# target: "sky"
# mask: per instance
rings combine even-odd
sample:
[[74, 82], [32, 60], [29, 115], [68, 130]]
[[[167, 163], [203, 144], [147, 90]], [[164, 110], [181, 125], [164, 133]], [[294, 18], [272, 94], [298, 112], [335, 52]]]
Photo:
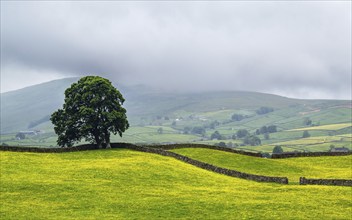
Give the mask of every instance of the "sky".
[[118, 84], [129, 85], [143, 84], [149, 86], [175, 91], [196, 91], [239, 90], [271, 93], [294, 98], [351, 99], [351, 1], [196, 1], [192, 2], [180, 1], [138, 1], [134, 2], [92, 1], [61, 2], [57, 1], [1, 1], [1, 93], [56, 79], [75, 76], [98, 75], [105, 77]]

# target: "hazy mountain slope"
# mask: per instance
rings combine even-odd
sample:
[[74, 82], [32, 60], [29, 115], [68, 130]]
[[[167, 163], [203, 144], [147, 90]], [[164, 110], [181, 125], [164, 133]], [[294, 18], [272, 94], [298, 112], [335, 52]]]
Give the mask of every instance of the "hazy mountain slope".
[[[277, 109], [293, 109], [292, 114], [298, 111], [307, 112], [313, 111], [318, 108], [330, 108], [334, 106], [339, 106], [350, 105], [350, 101], [322, 100], [303, 100], [291, 99], [275, 95], [252, 92], [215, 92], [193, 93], [172, 93], [154, 89], [143, 86], [128, 86], [118, 85], [117, 87], [122, 93], [126, 100], [125, 104], [130, 122], [133, 124], [139, 122], [142, 117], [154, 117], [159, 115], [164, 116], [171, 116], [180, 111], [185, 111], [189, 113], [196, 113], [213, 112], [226, 109], [235, 110], [247, 110], [253, 112], [261, 106], [268, 106]], [[15, 132], [28, 129], [30, 125], [50, 124], [46, 123], [50, 114], [57, 109], [62, 107], [65, 89], [78, 80], [78, 78], [66, 78], [45, 83], [6, 93], [1, 93], [1, 134]], [[286, 117], [290, 117], [290, 112]]]
[[77, 80], [77, 78], [66, 78], [28, 87], [19, 90], [3, 93], [1, 95], [1, 133], [14, 132], [20, 130], [26, 130], [31, 122], [37, 121], [51, 114], [55, 110], [63, 104], [64, 98], [64, 90], [71, 84]]

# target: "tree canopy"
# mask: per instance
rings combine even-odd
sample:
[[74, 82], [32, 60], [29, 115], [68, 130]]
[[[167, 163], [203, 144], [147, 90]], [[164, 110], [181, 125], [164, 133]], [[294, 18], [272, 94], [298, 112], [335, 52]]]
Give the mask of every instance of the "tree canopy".
[[103, 145], [110, 149], [110, 133], [122, 135], [129, 126], [126, 114], [126, 110], [122, 106], [125, 100], [121, 94], [112, 84], [109, 80], [98, 76], [87, 76], [80, 79], [77, 83], [73, 83], [70, 88], [66, 89], [65, 94], [65, 98], [63, 108], [56, 111], [51, 115], [51, 120], [55, 127], [54, 128], [55, 132], [58, 136], [57, 144], [61, 146], [73, 146], [74, 142], [79, 142], [83, 138], [87, 141], [97, 144], [98, 148], [102, 148]]
[[272, 153], [283, 153], [283, 151], [282, 147], [277, 145], [277, 146], [274, 147]]

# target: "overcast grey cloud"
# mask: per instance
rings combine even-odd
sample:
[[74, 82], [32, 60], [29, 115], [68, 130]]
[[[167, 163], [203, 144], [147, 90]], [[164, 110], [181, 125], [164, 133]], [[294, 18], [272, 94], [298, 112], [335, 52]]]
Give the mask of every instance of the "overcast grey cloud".
[[351, 99], [351, 1], [316, 1], [246, 2], [240, 1], [208, 2], [174, 2], [170, 1], [160, 2], [145, 1], [133, 2], [104, 2], [84, 1], [72, 2], [41, 1], [39, 2], [1, 2], [1, 91], [6, 91], [35, 83], [68, 76], [98, 74], [124, 84], [143, 84], [175, 90], [199, 91], [210, 90], [247, 90], [274, 93], [291, 97], [308, 98], [328, 98]]

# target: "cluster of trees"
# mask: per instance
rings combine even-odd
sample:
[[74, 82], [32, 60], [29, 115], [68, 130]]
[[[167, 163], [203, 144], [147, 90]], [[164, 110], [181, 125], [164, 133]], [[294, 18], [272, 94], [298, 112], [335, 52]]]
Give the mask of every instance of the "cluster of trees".
[[248, 135], [244, 138], [243, 143], [244, 145], [248, 145], [255, 146], [261, 145], [261, 141], [260, 138], [255, 135]]
[[211, 137], [211, 140], [217, 139], [218, 140], [224, 140], [227, 138], [223, 136], [217, 131], [216, 131], [211, 135], [210, 139]]
[[[232, 139], [243, 139], [243, 145], [247, 145], [256, 146], [261, 144], [261, 142], [260, 138], [253, 134], [251, 134], [245, 129], [239, 129], [236, 133], [232, 135]], [[217, 137], [218, 140], [224, 140], [225, 138], [217, 131], [213, 133], [212, 137]]]
[[245, 129], [240, 129], [236, 132], [237, 133], [233, 135], [236, 135], [232, 137], [234, 138], [232, 139], [243, 138], [249, 135], [249, 132]]
[[200, 126], [191, 127], [185, 126], [187, 127], [184, 127], [183, 133], [186, 134], [192, 134], [204, 136], [206, 132], [205, 128]]
[[236, 113], [232, 115], [231, 118], [232, 121], [240, 121], [246, 118], [248, 118], [248, 116], [246, 115], [236, 114]]
[[[261, 139], [254, 134], [250, 134], [246, 129], [239, 129], [236, 133], [232, 135], [232, 139], [243, 139], [243, 145], [247, 145], [256, 146], [261, 144]], [[215, 140], [213, 139], [220, 140], [224, 140], [228, 139], [228, 138], [222, 135], [221, 135], [219, 131], [215, 131], [211, 136], [211, 140]], [[235, 146], [239, 146], [237, 144], [233, 144], [230, 142], [231, 143], [231, 147]], [[222, 142], [218, 143], [222, 145], [220, 145], [218, 146], [225, 145]]]
[[259, 129], [256, 130], [256, 133], [257, 135], [269, 133], [273, 133], [277, 132], [277, 126], [273, 125], [268, 125], [270, 126], [263, 126]]
[[235, 143], [230, 142], [226, 143], [224, 142], [220, 142], [214, 145], [217, 145], [215, 146], [226, 147], [233, 148], [234, 147], [238, 147], [239, 145]]
[[203, 126], [205, 129], [216, 129], [216, 127], [220, 125], [220, 121], [219, 123], [216, 119], [215, 121], [213, 121], [208, 124]]
[[274, 109], [270, 107], [260, 107], [257, 111], [256, 109], [256, 113], [259, 115], [261, 115], [269, 113], [274, 111]]
[[24, 133], [17, 133], [15, 137], [20, 140], [22, 140], [26, 138]]

